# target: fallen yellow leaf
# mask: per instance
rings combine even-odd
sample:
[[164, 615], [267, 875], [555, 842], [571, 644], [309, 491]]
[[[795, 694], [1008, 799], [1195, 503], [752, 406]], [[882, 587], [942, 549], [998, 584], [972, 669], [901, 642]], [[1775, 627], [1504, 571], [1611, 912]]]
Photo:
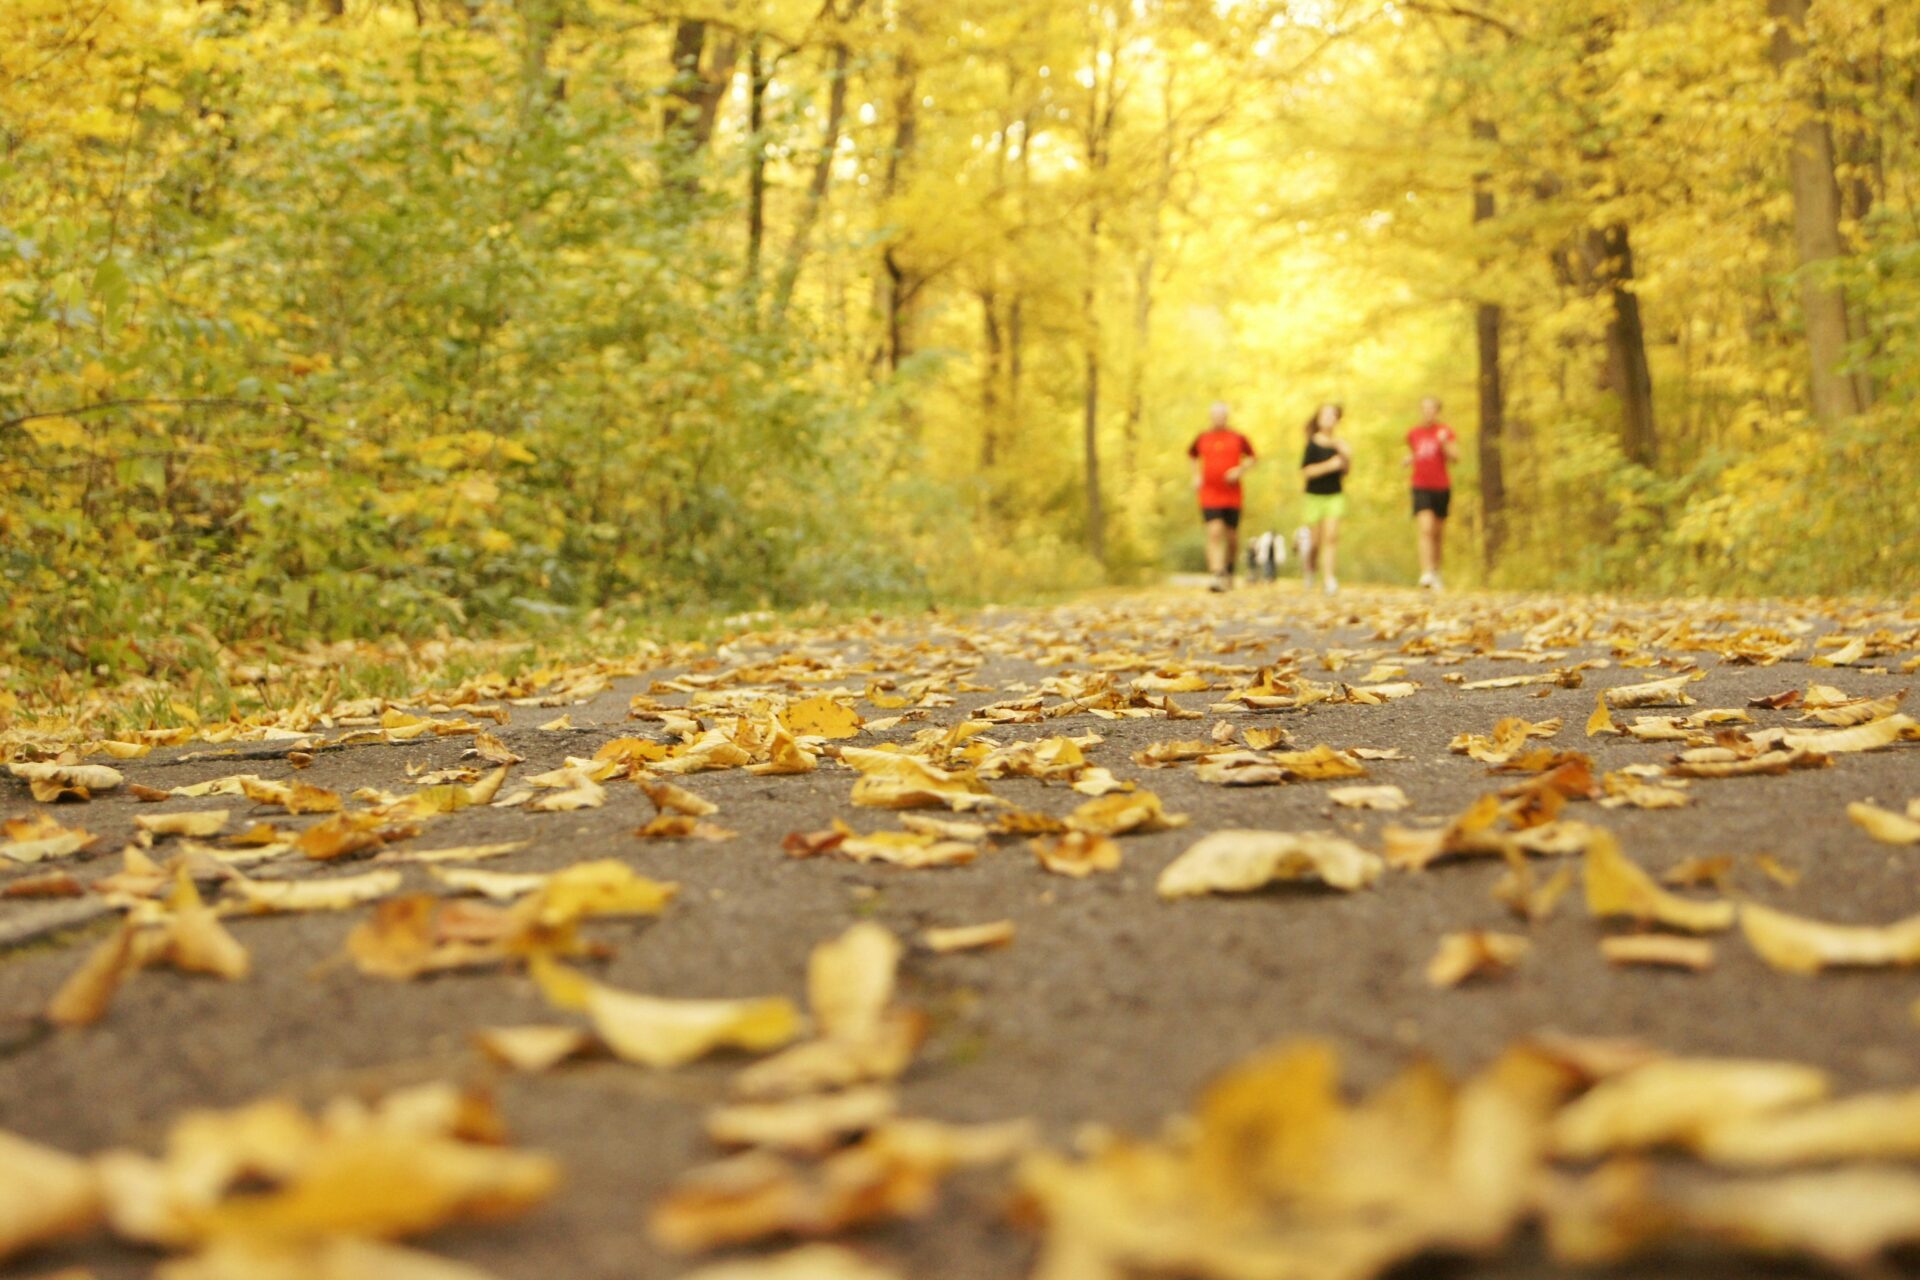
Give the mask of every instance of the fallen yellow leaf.
[[156, 836], [182, 836], [196, 838], [209, 838], [224, 828], [229, 817], [228, 810], [212, 810], [151, 815], [147, 814], [135, 815], [133, 820], [136, 827]]
[[858, 735], [862, 725], [861, 717], [854, 708], [824, 695], [818, 695], [788, 705], [779, 717], [794, 735], [838, 739], [850, 738]]
[[1612, 965], [1637, 965], [1678, 968], [1699, 972], [1712, 968], [1715, 957], [1713, 944], [1706, 939], [1683, 937], [1665, 934], [1611, 935], [1600, 940], [1602, 956]]
[[1443, 937], [1439, 947], [1427, 966], [1426, 977], [1429, 984], [1439, 988], [1455, 987], [1472, 977], [1502, 974], [1512, 968], [1531, 950], [1531, 942], [1523, 935], [1479, 930], [1447, 934]]
[[344, 910], [385, 896], [400, 888], [404, 878], [398, 870], [384, 869], [336, 879], [295, 881], [236, 880], [233, 885], [247, 907], [256, 912], [286, 912]]
[[586, 1012], [602, 1040], [622, 1059], [661, 1069], [682, 1065], [721, 1048], [734, 1048], [761, 1054], [791, 1042], [800, 1032], [801, 1019], [792, 1002], [782, 997], [747, 999], [671, 999], [629, 992], [593, 984], [588, 993]]
[[6, 766], [12, 775], [27, 782], [36, 802], [51, 803], [64, 799], [88, 800], [93, 793], [112, 790], [120, 786], [124, 780], [119, 772], [107, 766], [50, 762], [14, 762]]
[[1343, 838], [1329, 834], [1228, 829], [1205, 836], [1163, 869], [1157, 883], [1157, 894], [1166, 899], [1217, 893], [1251, 892], [1279, 880], [1315, 880], [1339, 889], [1352, 890], [1372, 885], [1384, 871], [1383, 860]]
[[1190, 819], [1185, 815], [1167, 813], [1156, 795], [1145, 790], [1111, 795], [1084, 802], [1072, 811], [1065, 820], [1071, 830], [1089, 834], [1114, 836], [1123, 834], [1152, 832], [1185, 826]]
[[95, 1173], [86, 1161], [0, 1130], [0, 1261], [33, 1247], [85, 1233], [100, 1219], [103, 1207]]
[[848, 1138], [871, 1129], [896, 1115], [899, 1100], [892, 1088], [868, 1085], [833, 1093], [769, 1103], [738, 1103], [717, 1108], [707, 1114], [705, 1125], [708, 1136], [721, 1146], [758, 1147], [811, 1155], [823, 1154]]
[[1075, 878], [1083, 878], [1096, 871], [1110, 871], [1119, 868], [1123, 854], [1118, 843], [1110, 837], [1079, 831], [1070, 831], [1054, 836], [1041, 836], [1029, 841], [1029, 846], [1039, 863], [1048, 871]]
[[589, 1049], [593, 1043], [592, 1035], [575, 1027], [533, 1025], [482, 1029], [474, 1033], [473, 1042], [490, 1059], [518, 1071], [532, 1073], [545, 1071]]
[[1015, 925], [1007, 919], [974, 925], [927, 928], [921, 935], [921, 941], [929, 950], [943, 954], [963, 951], [1004, 947], [1012, 942], [1015, 936]]
[[1920, 914], [1883, 926], [1845, 925], [1827, 923], [1796, 916], [1749, 902], [1740, 908], [1740, 925], [1752, 948], [1772, 967], [1787, 972], [1811, 974], [1828, 967], [1898, 967], [1920, 964]]
[[[1848, 818], [1875, 840], [1886, 844], [1905, 845], [1920, 843], [1920, 822], [1911, 817], [1864, 803], [1857, 802], [1848, 804], [1846, 811]], [[4, 846], [0, 846], [0, 852], [5, 852]]]
[[1790, 1063], [1734, 1059], [1677, 1058], [1657, 1059], [1602, 1082], [1559, 1112], [1551, 1129], [1554, 1152], [1567, 1159], [1588, 1160], [1612, 1153], [1669, 1145], [1692, 1146], [1715, 1126], [1743, 1116], [1768, 1112], [1823, 1099], [1828, 1093], [1828, 1075], [1819, 1069]]
[[1396, 811], [1406, 809], [1410, 802], [1399, 786], [1391, 784], [1380, 784], [1333, 788], [1327, 792], [1328, 799], [1337, 806], [1380, 811]]
[[1584, 878], [1588, 911], [1597, 918], [1627, 917], [1643, 924], [1659, 924], [1692, 933], [1721, 931], [1732, 927], [1736, 914], [1735, 904], [1723, 900], [1705, 901], [1682, 898], [1659, 886], [1647, 872], [1625, 856], [1612, 834], [1599, 830], [1585, 851]]

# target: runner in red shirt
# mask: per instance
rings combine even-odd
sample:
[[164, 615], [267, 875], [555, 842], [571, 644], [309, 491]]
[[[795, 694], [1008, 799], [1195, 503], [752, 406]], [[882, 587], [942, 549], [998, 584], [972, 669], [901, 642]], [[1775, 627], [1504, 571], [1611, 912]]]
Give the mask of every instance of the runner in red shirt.
[[1229, 409], [1223, 402], [1212, 406], [1210, 428], [1197, 436], [1187, 452], [1192, 460], [1194, 482], [1206, 531], [1208, 568], [1213, 577], [1210, 590], [1225, 591], [1231, 584], [1237, 556], [1237, 533], [1243, 502], [1241, 479], [1256, 462], [1252, 445], [1244, 436], [1228, 427]]
[[1459, 461], [1457, 437], [1452, 428], [1439, 420], [1441, 401], [1430, 395], [1421, 401], [1421, 423], [1407, 433], [1408, 456], [1404, 464], [1411, 469], [1412, 501], [1421, 570], [1419, 586], [1437, 591], [1441, 586], [1442, 547], [1451, 494], [1448, 465]]

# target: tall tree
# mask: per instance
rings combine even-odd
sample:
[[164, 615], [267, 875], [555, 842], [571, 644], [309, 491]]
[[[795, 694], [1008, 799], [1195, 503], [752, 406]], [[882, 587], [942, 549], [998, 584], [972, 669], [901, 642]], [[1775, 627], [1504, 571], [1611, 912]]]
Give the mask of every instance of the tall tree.
[[[1477, 453], [1483, 529], [1483, 568], [1490, 570], [1498, 562], [1504, 543], [1507, 504], [1503, 452], [1505, 428], [1505, 398], [1501, 367], [1501, 333], [1505, 311], [1500, 302], [1482, 296], [1475, 305], [1478, 411]], [[1476, 226], [1492, 221], [1497, 211], [1490, 173], [1483, 171], [1475, 175], [1472, 199], [1472, 219]], [[1491, 120], [1476, 119], [1470, 124], [1474, 138], [1486, 143], [1498, 142], [1498, 129]], [[1482, 270], [1491, 265], [1482, 259]]]
[[821, 20], [835, 27], [828, 49], [827, 100], [821, 128], [821, 134], [805, 193], [773, 291], [772, 314], [776, 327], [789, 309], [831, 186], [834, 166], [844, 132], [852, 52], [842, 26], [859, 15], [864, 0], [851, 0], [844, 19], [830, 0], [821, 11]]
[[1083, 350], [1081, 444], [1088, 550], [1103, 565], [1107, 558], [1107, 518], [1102, 476], [1100, 434], [1103, 363], [1103, 325], [1099, 307], [1109, 176], [1117, 119], [1126, 91], [1123, 67], [1127, 18], [1124, 8], [1093, 5], [1086, 14], [1091, 26], [1087, 63], [1078, 74], [1084, 91], [1079, 120], [1081, 145], [1085, 168], [1084, 276], [1081, 293], [1081, 323]]
[[1768, 11], [1773, 20], [1772, 53], [1774, 64], [1784, 74], [1800, 73], [1809, 84], [1797, 92], [1799, 119], [1789, 138], [1788, 167], [1793, 203], [1794, 238], [1799, 264], [1799, 293], [1810, 361], [1810, 399], [1815, 417], [1829, 422], [1859, 413], [1869, 402], [1866, 385], [1847, 370], [1848, 346], [1854, 334], [1845, 293], [1830, 269], [1846, 254], [1840, 232], [1840, 195], [1835, 175], [1833, 138], [1817, 81], [1805, 64], [1805, 38], [1811, 0], [1768, 0]]
[[[886, 370], [896, 374], [917, 346], [915, 314], [921, 281], [908, 261], [907, 240], [911, 239], [911, 229], [896, 228], [881, 252], [882, 274], [878, 282], [885, 322], [883, 350]], [[919, 143], [919, 88], [916, 58], [911, 46], [903, 44], [895, 58], [894, 132], [885, 170], [883, 202], [894, 201], [902, 192]]]
[[763, 51], [764, 36], [756, 32], [748, 37], [748, 111], [746, 141], [748, 152], [748, 176], [746, 278], [751, 292], [757, 296], [760, 286], [761, 261], [766, 225], [767, 187], [767, 151], [765, 107], [771, 73]]
[[1651, 468], [1658, 462], [1658, 440], [1651, 373], [1648, 361], [1645, 327], [1642, 320], [1630, 234], [1626, 225], [1615, 223], [1588, 232], [1584, 246], [1587, 277], [1610, 305], [1606, 326], [1607, 382], [1621, 403], [1623, 452], [1634, 463]]
[[552, 74], [549, 67], [549, 52], [564, 26], [565, 16], [562, 0], [518, 0], [522, 34], [522, 117], [530, 118], [564, 94], [564, 80]]
[[1155, 149], [1155, 179], [1150, 185], [1133, 274], [1132, 345], [1123, 422], [1122, 482], [1130, 485], [1137, 471], [1141, 426], [1145, 411], [1145, 390], [1151, 347], [1155, 276], [1160, 254], [1166, 205], [1171, 200], [1174, 169], [1176, 116], [1175, 105], [1176, 74], [1170, 68], [1163, 77], [1160, 127]]
[[738, 54], [737, 41], [728, 33], [709, 43], [709, 23], [702, 19], [684, 18], [675, 22], [671, 39], [671, 73], [667, 83], [661, 129], [665, 146], [668, 185], [684, 197], [693, 196], [699, 190], [698, 161], [711, 137], [717, 119], [720, 102], [732, 81]]

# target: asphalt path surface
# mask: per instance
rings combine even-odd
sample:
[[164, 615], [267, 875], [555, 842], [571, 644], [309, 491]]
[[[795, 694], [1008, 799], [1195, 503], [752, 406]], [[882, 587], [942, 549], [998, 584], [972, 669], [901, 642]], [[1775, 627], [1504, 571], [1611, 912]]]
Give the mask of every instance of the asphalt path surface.
[[[542, 871], [609, 856], [682, 888], [659, 919], [596, 929], [615, 951], [595, 976], [620, 988], [685, 998], [802, 993], [808, 950], [860, 920], [879, 920], [909, 941], [929, 926], [1012, 920], [1010, 947], [946, 955], [908, 950], [901, 999], [929, 1014], [932, 1034], [900, 1087], [907, 1112], [958, 1122], [1033, 1117], [1056, 1145], [1089, 1123], [1148, 1135], [1228, 1065], [1278, 1041], [1317, 1035], [1341, 1045], [1353, 1085], [1369, 1087], [1422, 1054], [1465, 1073], [1517, 1038], [1544, 1030], [1633, 1038], [1676, 1052], [1794, 1059], [1827, 1067], [1844, 1088], [1914, 1085], [1920, 971], [1778, 973], [1727, 934], [1708, 972], [1610, 967], [1576, 889], [1548, 920], [1520, 922], [1491, 892], [1506, 868], [1496, 859], [1452, 861], [1351, 894], [1303, 886], [1166, 903], [1153, 892], [1158, 871], [1207, 831], [1236, 827], [1337, 832], [1377, 851], [1384, 827], [1438, 824], [1510, 781], [1448, 746], [1509, 716], [1565, 721], [1548, 746], [1590, 753], [1596, 773], [1670, 759], [1679, 744], [1584, 736], [1597, 690], [1702, 669], [1694, 706], [1615, 714], [1688, 714], [1821, 683], [1875, 698], [1904, 689], [1919, 614], [1851, 606], [1676, 604], [1354, 592], [1331, 603], [1282, 586], [1215, 596], [1177, 592], [741, 638], [698, 665], [705, 677], [805, 656], [835, 689], [943, 677], [953, 704], [854, 743], [900, 742], [1068, 672], [1215, 665], [1212, 690], [1170, 696], [1202, 719], [1068, 717], [990, 729], [993, 741], [1099, 733], [1087, 756], [1191, 819], [1182, 829], [1124, 837], [1121, 868], [1075, 880], [1041, 870], [1021, 839], [999, 840], [971, 865], [927, 871], [784, 854], [782, 837], [842, 820], [863, 831], [895, 826], [895, 815], [849, 804], [853, 772], [830, 763], [797, 777], [713, 771], [682, 778], [738, 836], [720, 843], [640, 841], [632, 833], [654, 810], [632, 783], [610, 783], [605, 807], [560, 813], [476, 807], [435, 820], [413, 846], [529, 841], [487, 869]], [[153, 1151], [180, 1113], [283, 1093], [308, 1102], [438, 1078], [490, 1083], [516, 1143], [556, 1154], [566, 1171], [559, 1194], [523, 1220], [436, 1232], [421, 1246], [505, 1277], [650, 1280], [693, 1268], [647, 1238], [645, 1210], [681, 1174], [716, 1155], [700, 1124], [745, 1058], [733, 1053], [667, 1072], [603, 1059], [530, 1076], [495, 1070], [469, 1044], [477, 1027], [557, 1021], [532, 980], [509, 969], [393, 981], [361, 975], [340, 956], [361, 911], [234, 919], [254, 971], [238, 983], [157, 970], [137, 975], [95, 1026], [52, 1030], [39, 1013], [106, 925], [45, 932], [82, 901], [7, 900], [0, 915], [15, 944], [0, 956], [0, 1127], [76, 1153], [123, 1146]], [[1919, 849], [1879, 845], [1846, 819], [1845, 805], [1868, 798], [1898, 810], [1920, 792], [1920, 745], [1908, 743], [1777, 776], [1693, 781], [1681, 810], [1570, 808], [1616, 833], [1627, 854], [1657, 874], [1690, 857], [1734, 855], [1728, 894], [1825, 920], [1883, 924], [1920, 911]], [[1398, 814], [1335, 807], [1326, 782], [1229, 789], [1199, 781], [1191, 767], [1141, 768], [1130, 757], [1156, 741], [1205, 737], [1217, 722], [1288, 729], [1295, 746], [1397, 748], [1406, 758], [1370, 763], [1368, 781], [1399, 785], [1412, 803]], [[975, 1173], [951, 1183], [931, 1217], [860, 1231], [858, 1246], [910, 1277], [1009, 1278], [1028, 1274], [1035, 1239], [1007, 1221], [1005, 1178]], [[497, 733], [533, 774], [659, 724], [630, 719], [630, 700], [678, 671], [622, 679], [581, 706], [515, 708]], [[1418, 692], [1386, 703], [1223, 714], [1207, 710], [1260, 666], [1291, 655], [1315, 682], [1356, 681], [1376, 665], [1405, 664]], [[297, 778], [325, 788], [405, 790], [412, 771], [458, 767], [468, 737], [322, 750]], [[1442, 936], [1469, 928], [1525, 932], [1533, 949], [1510, 973], [1438, 991], [1425, 972]], [[257, 742], [244, 762], [188, 745], [123, 764], [129, 780], [167, 788], [243, 771], [291, 779], [293, 766]], [[83, 881], [116, 870], [136, 814], [235, 803], [185, 800], [143, 807], [122, 790], [56, 813], [102, 835], [94, 857], [66, 864]], [[149, 1274], [158, 1255], [96, 1239], [17, 1259], [4, 1275], [36, 1276], [79, 1265], [104, 1279]], [[1768, 666], [1676, 645], [1683, 634], [1731, 635], [1748, 626], [1775, 627], [1796, 652]], [[1892, 650], [1841, 669], [1808, 666], [1821, 635], [1892, 631]], [[1063, 786], [1010, 778], [991, 787], [1019, 807], [1062, 815], [1085, 799]], [[1447, 1276], [1557, 1275], [1530, 1243], [1496, 1260], [1442, 1265]], [[1471, 690], [1461, 684], [1581, 664], [1578, 684]], [[1750, 1263], [1678, 1257], [1634, 1274], [1755, 1275]], [[0, 780], [0, 815], [43, 812], [12, 780]], [[1795, 723], [1793, 711], [1752, 710], [1756, 727]], [[290, 820], [238, 801], [239, 817]], [[1585, 626], [1584, 641], [1558, 644], [1553, 632]], [[366, 867], [294, 866], [325, 877]], [[899, 715], [855, 700], [865, 718]], [[409, 866], [409, 889], [436, 887]], [[539, 729], [565, 711], [570, 729]]]

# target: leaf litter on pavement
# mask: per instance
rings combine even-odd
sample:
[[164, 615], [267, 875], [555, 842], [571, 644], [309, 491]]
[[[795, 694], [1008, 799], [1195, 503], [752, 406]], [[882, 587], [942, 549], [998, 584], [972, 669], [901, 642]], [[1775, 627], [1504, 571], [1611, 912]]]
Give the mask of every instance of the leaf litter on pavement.
[[[1427, 1253], [1490, 1255], [1535, 1229], [1555, 1260], [1589, 1266], [1671, 1248], [1720, 1248], [1855, 1268], [1920, 1237], [1920, 1092], [1841, 1095], [1818, 1068], [1789, 1062], [1627, 1055], [1566, 1038], [1523, 1035], [1478, 1073], [1455, 1079], [1424, 1061], [1362, 1098], [1343, 1089], [1335, 1046], [1298, 1041], [1228, 1066], [1163, 1136], [1051, 1146], [1027, 1116], [957, 1125], [908, 1111], [912, 1082], [934, 1024], [901, 990], [902, 966], [1010, 963], [1000, 949], [1046, 927], [1045, 908], [983, 923], [917, 921], [918, 954], [878, 921], [817, 941], [805, 973], [724, 998], [616, 986], [595, 972], [654, 917], [706, 909], [614, 855], [530, 869], [543, 827], [601, 808], [627, 814], [633, 852], [693, 837], [702, 857], [780, 858], [725, 827], [739, 791], [702, 792], [713, 774], [834, 791], [837, 816], [785, 838], [786, 859], [849, 861], [912, 877], [1025, 861], [1044, 905], [1058, 891], [1142, 895], [1156, 911], [1210, 912], [1222, 896], [1291, 912], [1349, 895], [1418, 894], [1422, 878], [1500, 865], [1493, 896], [1528, 933], [1461, 918], [1429, 939], [1423, 998], [1447, 1002], [1527, 981], [1546, 928], [1585, 930], [1591, 957], [1626, 981], [1697, 981], [1741, 943], [1772, 981], [1808, 981], [1828, 969], [1920, 966], [1920, 918], [1832, 921], [1751, 894], [1793, 895], [1801, 874], [1763, 850], [1697, 856], [1656, 874], [1611, 824], [1622, 809], [1679, 824], [1724, 786], [1756, 805], [1785, 777], [1920, 743], [1899, 691], [1855, 682], [1920, 644], [1920, 617], [1897, 610], [1823, 612], [1367, 594], [1252, 611], [1273, 630], [1223, 642], [1218, 619], [1198, 605], [1076, 606], [999, 626], [943, 620], [931, 641], [895, 643], [873, 624], [515, 677], [481, 676], [416, 698], [298, 707], [192, 733], [155, 729], [106, 738], [0, 730], [0, 754], [26, 807], [0, 825], [0, 866], [59, 876], [121, 917], [45, 997], [43, 1017], [78, 1036], [160, 981], [250, 981], [247, 932], [288, 913], [352, 912], [341, 956], [365, 980], [534, 982], [555, 1021], [472, 1028], [482, 1059], [537, 1081], [584, 1057], [660, 1072], [724, 1063], [732, 1082], [704, 1121], [714, 1159], [680, 1172], [646, 1216], [650, 1239], [676, 1253], [845, 1236], [870, 1223], [937, 1216], [950, 1177], [996, 1177], [1037, 1239], [1037, 1277], [1360, 1277]], [[411, 1100], [336, 1105], [316, 1120], [283, 1103], [181, 1116], [165, 1155], [74, 1155], [0, 1132], [0, 1256], [98, 1230], [181, 1254], [162, 1269], [177, 1280], [236, 1275], [442, 1274], [435, 1259], [386, 1241], [530, 1209], [554, 1191], [557, 1166], [504, 1148], [487, 1104], [446, 1087]], [[196, 737], [205, 759], [267, 742], [296, 770], [363, 748], [466, 741], [461, 761], [348, 791], [289, 776], [258, 752], [254, 771], [159, 786]], [[780, 1255], [713, 1263], [701, 1276], [888, 1275], [868, 1252], [805, 1242]], [[1217, 825], [1205, 796], [1312, 791], [1319, 824]], [[1880, 847], [1920, 844], [1920, 807], [1863, 795], [1832, 817]], [[1798, 663], [1825, 677], [1760, 697], [1722, 696], [1718, 673]], [[429, 842], [434, 828], [483, 812], [524, 813], [526, 839]], [[584, 705], [622, 695], [629, 731], [583, 749]], [[1421, 759], [1393, 717], [1443, 706], [1450, 736]], [[1470, 761], [1479, 783], [1437, 792], [1413, 765]], [[1476, 700], [1504, 697], [1586, 716], [1486, 715]], [[1346, 631], [1319, 650], [1289, 638], [1307, 626]], [[996, 664], [1020, 659], [1032, 673], [996, 683]], [[1585, 923], [1555, 912], [1565, 895], [1585, 904]], [[93, 875], [91, 859], [112, 850], [118, 871]], [[115, 796], [145, 807], [122, 824]]]

